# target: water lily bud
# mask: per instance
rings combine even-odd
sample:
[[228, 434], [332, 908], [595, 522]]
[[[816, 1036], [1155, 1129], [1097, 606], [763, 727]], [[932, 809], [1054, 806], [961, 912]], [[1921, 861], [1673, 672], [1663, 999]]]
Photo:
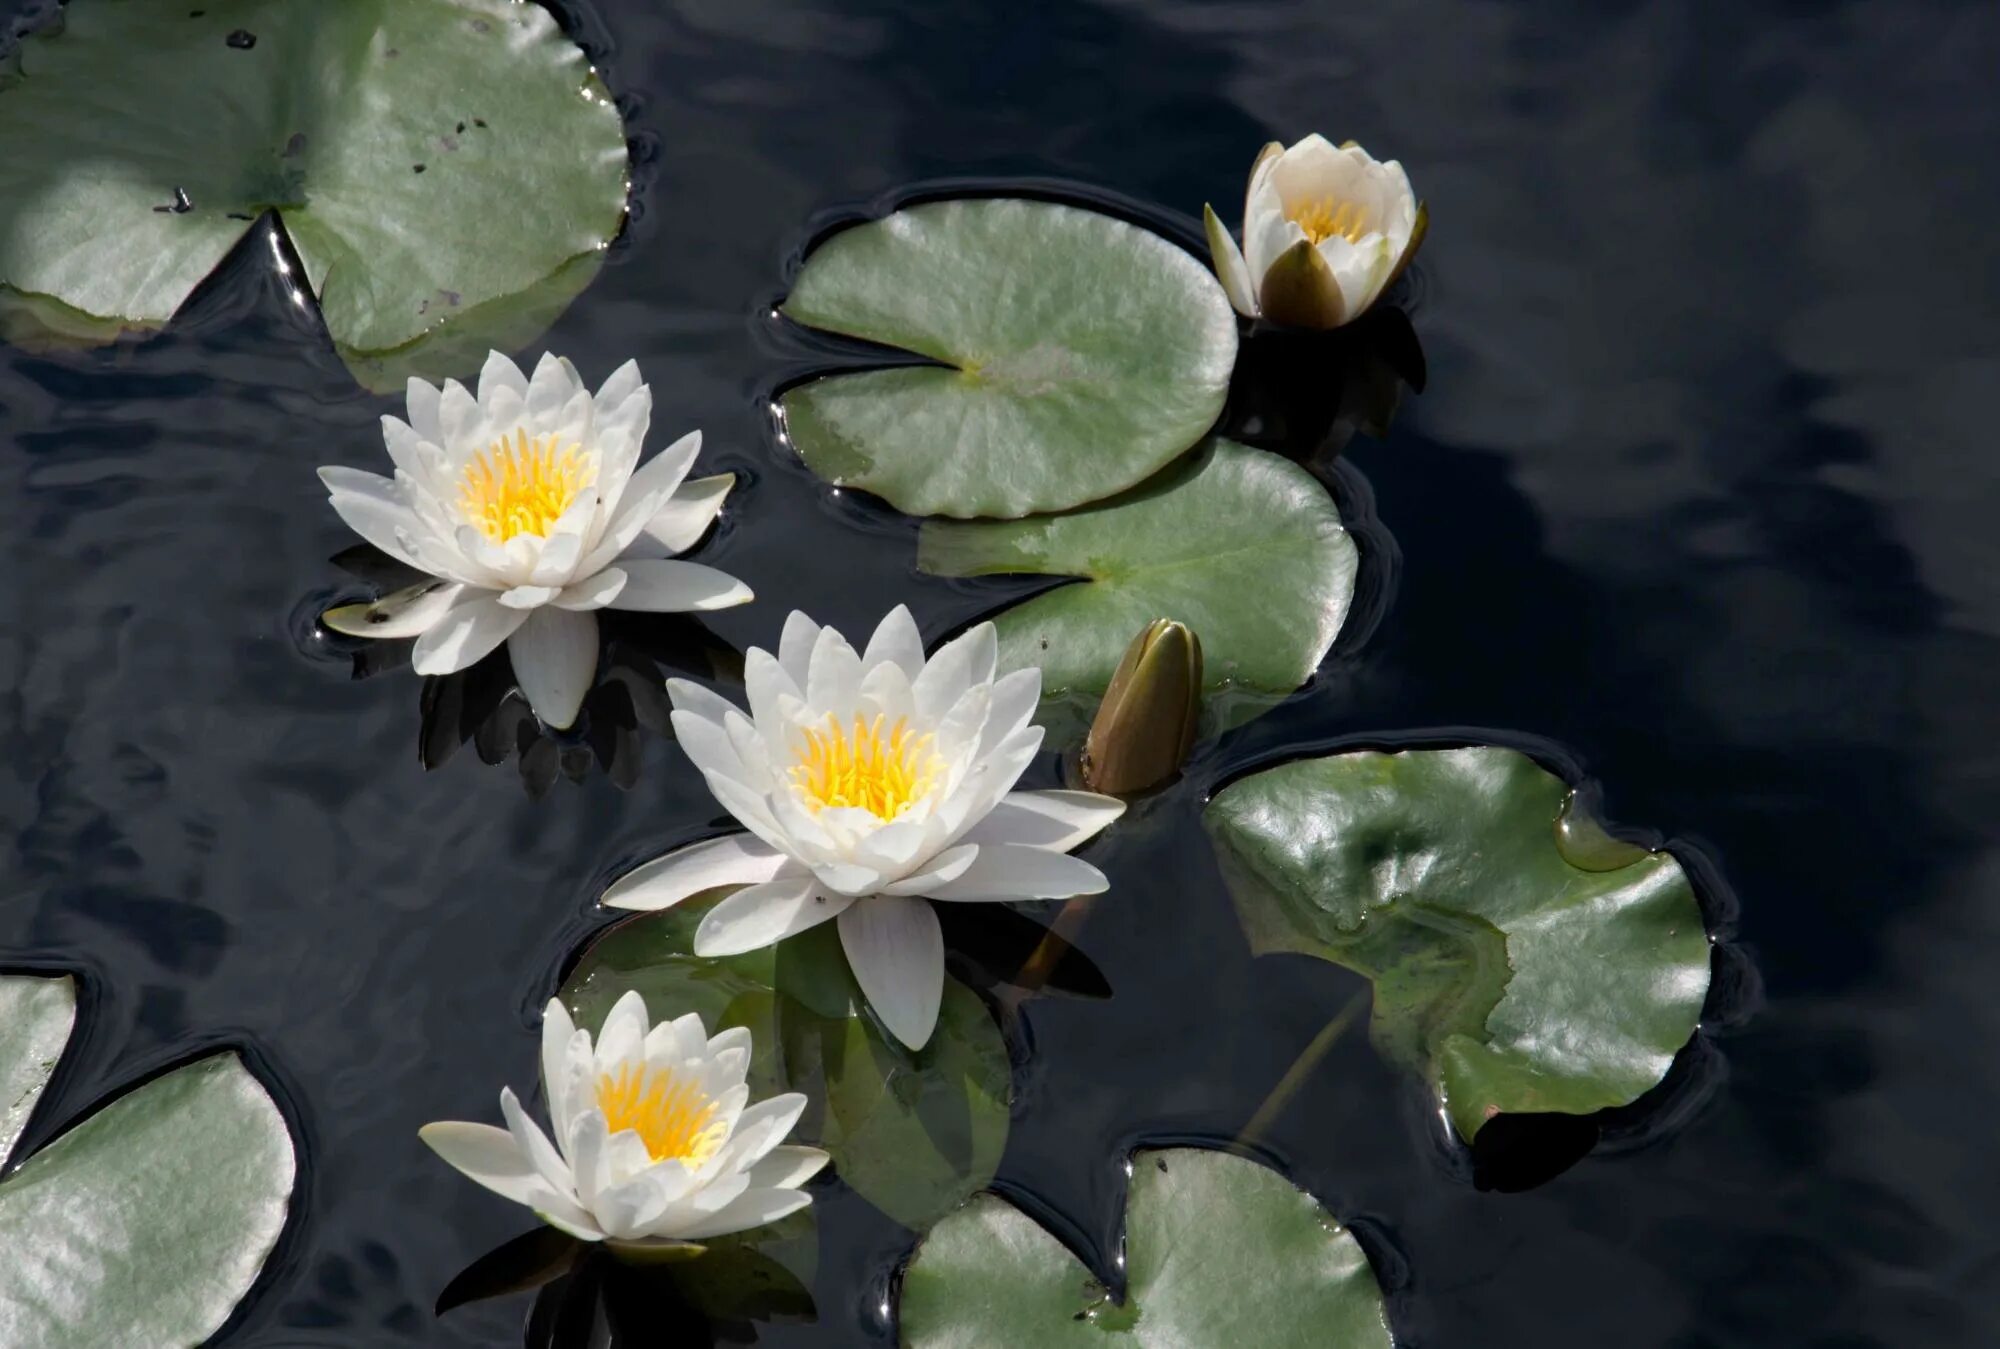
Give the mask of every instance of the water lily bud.
[[1252, 166], [1240, 248], [1211, 206], [1203, 215], [1216, 272], [1234, 308], [1242, 315], [1292, 327], [1331, 329], [1351, 322], [1367, 312], [1410, 264], [1427, 231], [1427, 213], [1398, 161], [1378, 161], [1351, 141], [1337, 148], [1315, 133], [1288, 148], [1273, 141]]
[[1127, 649], [1109, 685], [1086, 742], [1082, 763], [1083, 780], [1094, 790], [1112, 794], [1135, 794], [1159, 785], [1177, 772], [1192, 748], [1200, 718], [1203, 659], [1199, 638], [1187, 625], [1162, 618], [1143, 628]]

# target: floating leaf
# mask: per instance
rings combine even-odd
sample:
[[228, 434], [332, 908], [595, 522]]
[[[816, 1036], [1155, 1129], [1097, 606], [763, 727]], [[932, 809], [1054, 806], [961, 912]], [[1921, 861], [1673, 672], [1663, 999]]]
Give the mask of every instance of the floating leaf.
[[800, 323], [910, 351], [937, 363], [832, 375], [792, 388], [781, 399], [789, 434], [806, 463], [824, 479], [873, 492], [908, 514], [1015, 517], [1098, 500], [1142, 481], [1200, 440], [1223, 407], [1236, 350], [1237, 326], [1225, 294], [1204, 265], [1154, 233], [1079, 207], [1015, 199], [973, 199], [919, 205], [837, 233], [810, 253], [782, 312]]
[[1041, 666], [1044, 678], [1044, 719], [1055, 739], [1078, 739], [1092, 703], [1104, 694], [1133, 632], [1159, 618], [1178, 620], [1199, 635], [1204, 657], [1204, 687], [1214, 727], [1238, 724], [1305, 683], [1324, 657], [1345, 618], [1354, 590], [1358, 553], [1328, 493], [1307, 471], [1277, 456], [1218, 439], [1201, 454], [1122, 496], [1062, 515], [1009, 522], [926, 522], [920, 534], [919, 567], [935, 575], [958, 576], [1027, 573], [1085, 578], [1020, 603], [997, 616], [1003, 667]]
[[[284, 1120], [264, 1089], [234, 1054], [218, 1053], [181, 1067], [112, 1101], [27, 1159], [0, 1188], [0, 1344], [193, 1346], [210, 1338], [254, 1282], [283, 1227], [295, 1172], [294, 1150]], [[74, 1004], [68, 980], [0, 976], [0, 1012], [29, 1014], [37, 1027], [24, 1033], [0, 1021], [0, 1080], [10, 1092], [22, 1080], [46, 1079], [48, 1054], [61, 1051], [55, 1028], [67, 1031]]]
[[1558, 823], [1567, 819], [1565, 784], [1515, 750], [1479, 747], [1394, 753], [1363, 751], [1295, 762], [1252, 775], [1217, 794], [1205, 815], [1241, 918], [1256, 953], [1295, 951], [1319, 956], [1368, 976], [1375, 986], [1374, 1038], [1386, 1055], [1431, 1077], [1461, 1135], [1471, 1140], [1488, 1118], [1503, 1112], [1586, 1113], [1631, 1102], [1659, 1082], [1696, 1028], [1709, 982], [1709, 949], [1696, 896], [1680, 865], [1667, 853], [1591, 851], [1591, 870], [1567, 860], [1559, 844]]
[[74, 981], [70, 977], [0, 976], [0, 1166], [4, 1166], [55, 1069], [74, 1023], [76, 1004]]
[[704, 909], [724, 891], [614, 925], [587, 950], [561, 992], [580, 1026], [596, 1027], [622, 993], [636, 988], [659, 1019], [698, 1011], [712, 1031], [739, 1024], [753, 1031], [752, 1097], [797, 1090], [809, 1096], [808, 1110], [792, 1140], [824, 1146], [843, 1181], [899, 1222], [918, 1228], [991, 1181], [1004, 1147], [1010, 1120], [1011, 1068], [1004, 1040], [980, 997], [955, 979], [947, 977], [937, 1030], [920, 1053], [891, 1042], [867, 1017], [832, 924], [823, 924], [770, 948], [715, 960], [692, 955], [692, 936]]
[[1138, 1151], [1132, 1160], [1124, 1246], [1125, 1298], [1117, 1301], [1060, 1242], [1003, 1199], [983, 1194], [939, 1222], [919, 1245], [902, 1280], [899, 1314], [902, 1345], [909, 1349], [955, 1349], [977, 1345], [1092, 1346], [1255, 1346], [1259, 1349], [1387, 1349], [1391, 1344], [1380, 1291], [1360, 1244], [1315, 1201], [1276, 1172], [1244, 1158], [1205, 1149]]
[[7, 331], [36, 326], [73, 341], [162, 326], [265, 211], [277, 211], [341, 354], [378, 384], [430, 354], [450, 367], [476, 360], [497, 337], [519, 342], [552, 319], [588, 279], [625, 210], [626, 149], [621, 119], [577, 50], [542, 6], [495, 0], [351, 0], [328, 6], [272, 0], [214, 0], [193, 9], [138, 0], [93, 0], [65, 8], [61, 25], [23, 42], [20, 77], [0, 90], [0, 291], [12, 292]]

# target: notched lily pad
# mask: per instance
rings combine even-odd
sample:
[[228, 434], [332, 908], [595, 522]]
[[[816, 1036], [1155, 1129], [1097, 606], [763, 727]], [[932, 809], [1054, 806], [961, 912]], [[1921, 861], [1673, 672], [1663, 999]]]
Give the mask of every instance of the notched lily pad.
[[[233, 1053], [217, 1053], [174, 1070], [116, 1098], [36, 1152], [0, 1183], [0, 1341], [10, 1345], [194, 1345], [208, 1340], [255, 1281], [285, 1222], [295, 1171], [294, 1149], [284, 1119], [263, 1087]], [[74, 988], [70, 979], [0, 975], [0, 1087], [10, 1108], [0, 1109], [0, 1155], [19, 1135], [13, 1108], [31, 1107], [60, 1054], [74, 1017]]]
[[338, 350], [375, 388], [411, 370], [450, 374], [497, 342], [516, 345], [540, 330], [588, 281], [625, 212], [627, 157], [622, 121], [584, 59], [542, 6], [495, 0], [357, 0], [326, 6], [271, 0], [213, 0], [194, 9], [135, 0], [84, 0], [64, 8], [62, 24], [23, 41], [17, 78], [0, 87], [0, 292], [6, 333], [76, 343], [162, 326], [266, 211], [278, 212]]
[[1353, 969], [1374, 983], [1373, 1037], [1385, 1055], [1427, 1076], [1442, 1096], [1455, 1128], [1469, 1140], [1497, 1113], [1586, 1113], [1630, 1103], [1659, 1083], [1697, 1027], [1709, 983], [1710, 953], [1699, 904], [1686, 874], [1673, 856], [1617, 842], [1575, 820], [1564, 783], [1515, 750], [1474, 747], [1392, 753], [1361, 751], [1290, 763], [1252, 775], [1217, 793], [1205, 816], [1241, 919], [1256, 953], [1304, 952]]
[[759, 951], [716, 960], [692, 954], [692, 937], [703, 911], [727, 890], [719, 890], [611, 927], [587, 949], [560, 993], [581, 1026], [598, 1026], [621, 994], [636, 988], [658, 1018], [698, 1011], [712, 1031], [735, 1024], [751, 1028], [754, 1046], [749, 1078], [754, 1099], [788, 1090], [806, 1093], [810, 1104], [791, 1140], [824, 1146], [842, 1180], [898, 1222], [918, 1228], [992, 1181], [1010, 1124], [1011, 1065], [1002, 1033], [977, 993], [948, 976], [936, 1033], [920, 1053], [891, 1042], [867, 1016], [830, 923]]
[[1079, 741], [1091, 708], [1104, 693], [1134, 632], [1159, 618], [1178, 620], [1197, 633], [1204, 653], [1203, 687], [1211, 731], [1247, 721], [1306, 682], [1332, 645], [1353, 598], [1359, 555], [1329, 494], [1307, 471], [1278, 456], [1218, 439], [1193, 458], [1120, 497], [1061, 515], [1010, 522], [926, 522], [919, 537], [919, 567], [932, 574], [957, 577], [1023, 573], [1084, 578], [1018, 604], [996, 616], [1003, 667], [1041, 667], [1045, 701], [1042, 719], [1054, 740]]
[[781, 402], [791, 440], [809, 467], [826, 480], [872, 492], [912, 515], [1013, 517], [1062, 509], [1106, 497], [1141, 481], [1198, 442], [1223, 407], [1237, 346], [1237, 324], [1222, 289], [1202, 263], [1156, 234], [1077, 206], [993, 197], [913, 206], [835, 234], [810, 253], [781, 312], [802, 324], [906, 350], [936, 363], [829, 375], [787, 390]]
[[1191, 1346], [1254, 1345], [1261, 1349], [1388, 1349], [1391, 1343], [1380, 1289], [1360, 1243], [1313, 1199], [1276, 1172], [1246, 1158], [1200, 1149], [1141, 1150], [1132, 1157], [1124, 1243], [1124, 1297], [1116, 1298], [1058, 1240], [1002, 1198], [984, 1193], [936, 1224], [917, 1248], [902, 1279], [898, 1319], [904, 1349], [956, 1349], [972, 1345], [1101, 1346], [1108, 1342], [1163, 1349]]

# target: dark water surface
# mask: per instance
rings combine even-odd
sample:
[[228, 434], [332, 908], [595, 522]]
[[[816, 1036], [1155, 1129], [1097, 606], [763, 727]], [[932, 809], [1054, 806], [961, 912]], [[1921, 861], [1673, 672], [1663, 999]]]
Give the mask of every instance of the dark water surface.
[[[1363, 4], [910, 0], [612, 0], [560, 10], [625, 106], [640, 156], [636, 219], [603, 275], [545, 339], [595, 380], [635, 356], [655, 387], [655, 449], [688, 426], [706, 431], [702, 470], [744, 474], [722, 533], [700, 557], [748, 580], [761, 598], [708, 624], [730, 645], [771, 644], [789, 606], [854, 632], [904, 600], [933, 639], [981, 614], [995, 595], [916, 575], [912, 524], [822, 488], [775, 443], [764, 400], [801, 360], [765, 311], [822, 212], [944, 175], [1068, 177], [1194, 214], [1211, 198], [1232, 218], [1257, 146], [1317, 129], [1404, 160], [1435, 222], [1412, 292], [1430, 380], [1383, 440], [1355, 439], [1337, 478], [1380, 621], [1345, 635], [1317, 681], [1280, 710], [1203, 751], [1187, 780], [1092, 854], [1115, 882], [1080, 938], [1116, 995], [1027, 1005], [1005, 1181], [1100, 1251], [1116, 1228], [1116, 1153], [1139, 1136], [1233, 1136], [1361, 982], [1304, 958], [1251, 962], [1194, 821], [1202, 793], [1254, 761], [1332, 742], [1498, 739], [1602, 780], [1611, 818], [1662, 832], [1698, 868], [1727, 946], [1707, 1027], [1658, 1100], [1603, 1121], [1594, 1153], [1562, 1171], [1558, 1130], [1487, 1166], [1449, 1148], [1422, 1094], [1349, 1030], [1262, 1137], [1268, 1151], [1363, 1233], [1405, 1343], [1439, 1348], [1984, 1346], [2000, 1343], [2000, 1184], [1989, 1142], [2000, 1099], [2000, 553], [1992, 401], [2000, 382], [1999, 7], [1983, 1]], [[122, 1080], [219, 1038], [250, 1044], [302, 1126], [301, 1211], [229, 1345], [518, 1344], [527, 1298], [431, 1315], [452, 1274], [531, 1220], [441, 1165], [415, 1139], [429, 1119], [493, 1119], [500, 1085], [532, 1086], [537, 1013], [615, 871], [709, 828], [718, 811], [675, 746], [647, 735], [629, 792], [596, 773], [531, 801], [514, 766], [418, 764], [419, 681], [404, 670], [361, 681], [311, 627], [329, 597], [358, 592], [326, 559], [352, 542], [312, 473], [322, 463], [381, 466], [376, 418], [401, 402], [362, 394], [251, 248], [166, 336], [100, 353], [45, 358], [0, 348], [0, 962], [80, 965], [93, 978], [82, 1049], [37, 1132]], [[905, 1236], [836, 1188], [824, 1197], [818, 1327], [768, 1330], [765, 1345], [856, 1345]]]

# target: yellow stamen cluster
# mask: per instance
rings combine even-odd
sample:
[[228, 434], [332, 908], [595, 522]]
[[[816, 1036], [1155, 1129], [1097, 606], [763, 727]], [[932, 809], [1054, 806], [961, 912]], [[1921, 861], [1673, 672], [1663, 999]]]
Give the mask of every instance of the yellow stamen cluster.
[[469, 462], [462, 473], [460, 503], [464, 518], [493, 542], [502, 543], [522, 534], [545, 537], [558, 518], [595, 479], [595, 463], [577, 444], [558, 451], [556, 436], [550, 435], [531, 440], [525, 430], [517, 430], [512, 440], [503, 437]]
[[932, 750], [933, 735], [911, 735], [906, 719], [898, 719], [885, 735], [883, 715], [865, 723], [857, 714], [848, 730], [830, 712], [825, 731], [805, 730], [797, 749], [797, 762], [788, 772], [814, 814], [827, 807], [865, 809], [882, 819], [892, 819], [935, 787], [943, 762]]
[[1332, 237], [1340, 237], [1357, 244], [1369, 229], [1366, 213], [1358, 204], [1344, 201], [1337, 204], [1330, 198], [1322, 198], [1297, 205], [1287, 211], [1288, 218], [1301, 227], [1314, 247]]
[[623, 1064], [616, 1076], [600, 1075], [596, 1098], [610, 1134], [630, 1129], [639, 1135], [654, 1162], [677, 1158], [692, 1166], [701, 1164], [726, 1140], [726, 1124], [715, 1118], [716, 1104], [692, 1083], [679, 1078], [668, 1068], [649, 1072], [642, 1064]]

